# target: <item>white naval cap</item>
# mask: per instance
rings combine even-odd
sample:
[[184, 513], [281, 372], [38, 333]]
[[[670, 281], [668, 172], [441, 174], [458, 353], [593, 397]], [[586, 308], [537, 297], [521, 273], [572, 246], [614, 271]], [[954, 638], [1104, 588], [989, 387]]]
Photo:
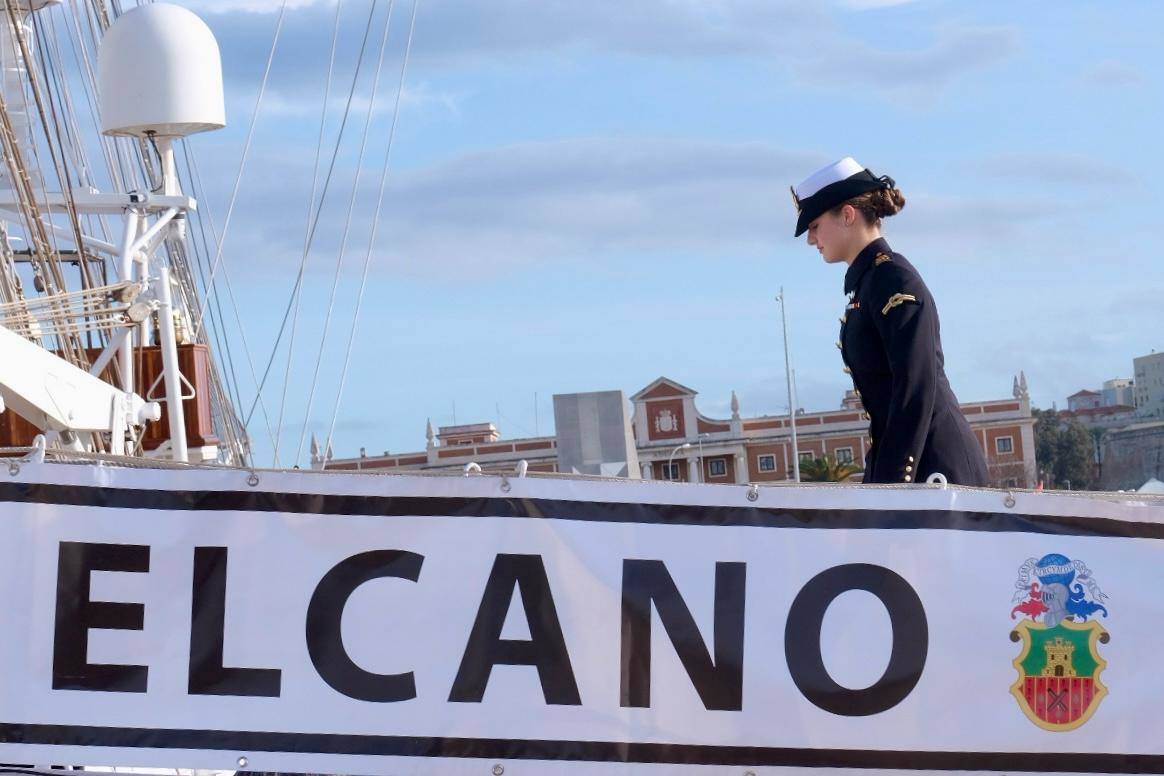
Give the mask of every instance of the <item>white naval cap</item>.
[[792, 196], [799, 214], [794, 237], [799, 236], [806, 231], [810, 223], [829, 210], [860, 194], [884, 188], [894, 188], [895, 182], [887, 176], [878, 177], [851, 157], [845, 158], [818, 170], [792, 189]]

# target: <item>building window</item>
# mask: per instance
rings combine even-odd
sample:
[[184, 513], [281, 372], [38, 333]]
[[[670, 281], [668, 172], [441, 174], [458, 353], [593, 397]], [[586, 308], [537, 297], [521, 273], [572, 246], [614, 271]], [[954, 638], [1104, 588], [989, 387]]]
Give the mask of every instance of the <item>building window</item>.
[[719, 458], [711, 459], [708, 462], [709, 477], [722, 477], [726, 476], [726, 463], [725, 459]]
[[772, 472], [776, 470], [775, 459], [774, 455], [768, 454], [770, 455], [761, 455], [757, 457], [758, 466], [758, 470], [762, 472]]
[[800, 464], [804, 464], [811, 463], [814, 459], [814, 454], [811, 452], [799, 452], [799, 460]]
[[997, 437], [995, 441], [996, 445], [996, 452], [999, 454], [1010, 454], [1014, 452], [1013, 447], [1013, 438], [1009, 436], [1004, 436], [1002, 437]]
[[680, 465], [677, 463], [662, 463], [662, 480], [675, 481], [679, 480], [679, 469]]
[[851, 464], [853, 461], [853, 451], [851, 447], [845, 447], [841, 448], [837, 448], [834, 452], [834, 456], [837, 463], [844, 464]]
[[1013, 478], [1010, 478], [1006, 480], [1005, 486], [1008, 488], [1013, 488], [1017, 487], [1017, 480]]

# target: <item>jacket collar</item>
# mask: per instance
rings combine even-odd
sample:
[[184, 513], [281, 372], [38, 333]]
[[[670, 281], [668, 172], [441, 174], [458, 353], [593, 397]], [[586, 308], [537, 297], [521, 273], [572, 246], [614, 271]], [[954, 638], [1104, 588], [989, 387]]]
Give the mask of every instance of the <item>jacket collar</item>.
[[862, 250], [858, 254], [847, 270], [844, 283], [844, 293], [850, 294], [857, 289], [860, 279], [873, 263], [877, 253], [887, 253], [892, 252], [885, 238], [878, 238], [871, 242]]

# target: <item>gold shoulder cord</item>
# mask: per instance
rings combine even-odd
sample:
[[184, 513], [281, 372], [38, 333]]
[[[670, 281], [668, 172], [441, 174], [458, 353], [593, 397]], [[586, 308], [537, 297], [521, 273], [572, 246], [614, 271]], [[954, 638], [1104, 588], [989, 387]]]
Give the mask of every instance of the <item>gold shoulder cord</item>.
[[894, 293], [889, 299], [881, 311], [883, 315], [887, 315], [890, 310], [906, 302], [917, 302], [916, 296], [902, 293]]

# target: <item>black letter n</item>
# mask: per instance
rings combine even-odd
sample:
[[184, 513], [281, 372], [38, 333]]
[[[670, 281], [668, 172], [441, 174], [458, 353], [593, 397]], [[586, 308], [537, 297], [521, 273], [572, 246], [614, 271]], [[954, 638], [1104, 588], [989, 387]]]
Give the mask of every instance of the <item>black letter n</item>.
[[746, 565], [740, 562], [717, 562], [715, 576], [713, 638], [715, 658], [713, 662], [689, 609], [680, 595], [663, 561], [626, 559], [623, 566], [621, 673], [621, 706], [626, 707], [649, 707], [651, 686], [651, 609], [653, 603], [664, 629], [706, 709], [738, 711], [742, 706], [745, 589]]

